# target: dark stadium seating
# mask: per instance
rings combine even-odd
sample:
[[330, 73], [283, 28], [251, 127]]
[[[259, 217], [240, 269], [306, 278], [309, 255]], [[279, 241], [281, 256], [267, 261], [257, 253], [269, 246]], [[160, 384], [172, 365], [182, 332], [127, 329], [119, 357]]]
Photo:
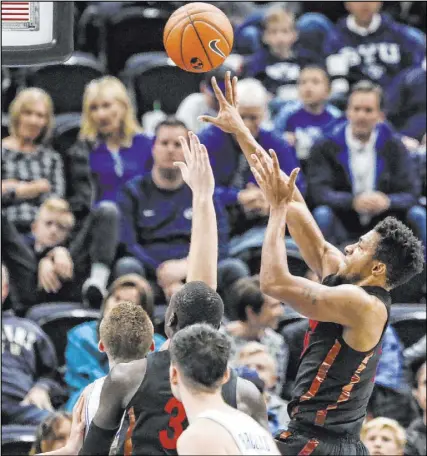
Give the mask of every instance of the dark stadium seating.
[[75, 52], [71, 58], [62, 64], [50, 65], [42, 67], [33, 67], [27, 70], [25, 78], [25, 84], [29, 87], [38, 87], [47, 91], [52, 97], [56, 114], [75, 112], [81, 112], [82, 108], [83, 93], [86, 85], [93, 79], [98, 78], [104, 75], [105, 71], [102, 65], [95, 57], [90, 54]]
[[202, 75], [183, 71], [172, 63], [165, 55], [150, 53], [150, 55], [142, 54], [132, 57], [126, 64], [125, 70], [121, 73], [121, 78], [129, 89], [134, 99], [137, 109], [138, 117], [153, 109], [153, 105], [155, 101], [159, 101], [161, 106], [161, 110], [167, 114], [174, 114], [184, 98], [194, 92], [199, 92]]
[[53, 135], [53, 139], [52, 144], [54, 149], [60, 153], [63, 154], [73, 145], [77, 138], [80, 129], [81, 113], [64, 113], [56, 116], [55, 121], [55, 127]]
[[421, 304], [393, 304], [391, 311], [390, 323], [396, 330], [400, 339], [405, 347], [408, 347], [414, 344], [426, 334], [426, 306]]
[[8, 456], [17, 456], [28, 455], [32, 446], [35, 441], [37, 426], [11, 425], [1, 425], [1, 454]]
[[161, 9], [155, 8], [127, 7], [121, 10], [116, 14], [106, 20], [105, 25], [105, 35], [102, 41], [102, 46], [101, 53], [107, 64], [108, 69], [111, 74], [116, 75], [123, 69], [128, 58], [133, 55], [141, 52], [152, 51], [164, 51], [162, 40], [163, 30], [169, 14]]
[[50, 303], [48, 304], [42, 304], [35, 306], [27, 313], [27, 317], [37, 322], [38, 324], [46, 333], [51, 339], [55, 347], [58, 359], [58, 364], [60, 368], [65, 364], [65, 351], [67, 340], [67, 332], [75, 326], [85, 322], [95, 320], [100, 317], [100, 310], [86, 309], [76, 303]]

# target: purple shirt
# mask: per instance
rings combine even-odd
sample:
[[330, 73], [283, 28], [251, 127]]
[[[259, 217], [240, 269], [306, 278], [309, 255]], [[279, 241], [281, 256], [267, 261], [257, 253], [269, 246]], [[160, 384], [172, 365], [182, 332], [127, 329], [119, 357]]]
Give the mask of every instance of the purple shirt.
[[118, 193], [126, 182], [151, 170], [152, 164], [151, 154], [152, 138], [142, 134], [135, 134], [131, 147], [123, 147], [117, 152], [111, 152], [107, 147], [105, 143], [98, 143], [90, 154], [90, 166], [92, 174], [96, 187], [96, 198], [95, 203], [103, 201], [111, 201], [116, 202]]

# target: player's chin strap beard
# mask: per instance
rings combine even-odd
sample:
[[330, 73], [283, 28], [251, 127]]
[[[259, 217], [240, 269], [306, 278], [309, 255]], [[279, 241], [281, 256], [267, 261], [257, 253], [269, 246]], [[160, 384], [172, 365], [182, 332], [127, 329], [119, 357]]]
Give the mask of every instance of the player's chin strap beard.
[[336, 274], [332, 276], [331, 276], [328, 281], [328, 286], [336, 286], [346, 284], [353, 284], [353, 285], [361, 281], [362, 277], [358, 274], [352, 274], [354, 275], [345, 276]]

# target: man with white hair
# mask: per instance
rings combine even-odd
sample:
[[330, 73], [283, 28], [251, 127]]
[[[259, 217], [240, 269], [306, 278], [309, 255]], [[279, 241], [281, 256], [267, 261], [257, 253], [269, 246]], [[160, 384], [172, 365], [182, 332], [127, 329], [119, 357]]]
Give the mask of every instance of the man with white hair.
[[[233, 239], [231, 240], [230, 253], [236, 255], [253, 248], [261, 247], [264, 234], [269, 207], [251, 172], [248, 164], [238, 144], [233, 135], [225, 133], [213, 125], [208, 125], [199, 135], [201, 141], [208, 149], [211, 162], [219, 194], [231, 214], [231, 226]], [[269, 95], [266, 89], [258, 80], [249, 78], [238, 81], [237, 92], [240, 114], [251, 133], [265, 150], [274, 149], [277, 153], [281, 169], [288, 174], [296, 167], [300, 167], [295, 151], [283, 138], [263, 126], [263, 122], [267, 120]], [[300, 172], [296, 186], [303, 192], [305, 187], [303, 177]]]

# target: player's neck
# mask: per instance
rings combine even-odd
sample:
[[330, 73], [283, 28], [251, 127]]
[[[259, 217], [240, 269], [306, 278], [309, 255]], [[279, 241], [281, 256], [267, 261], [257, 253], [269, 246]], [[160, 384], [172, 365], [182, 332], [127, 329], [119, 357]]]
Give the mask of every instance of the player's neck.
[[182, 389], [181, 393], [181, 397], [186, 413], [188, 420], [190, 424], [202, 413], [208, 410], [218, 410], [225, 409], [227, 406], [222, 398], [221, 389], [220, 389], [215, 393], [195, 393], [186, 389]]
[[386, 287], [381, 278], [378, 278], [373, 276], [369, 276], [369, 277], [364, 278], [357, 282], [356, 285], [362, 287], [368, 286], [375, 287], [380, 287], [385, 289]]

